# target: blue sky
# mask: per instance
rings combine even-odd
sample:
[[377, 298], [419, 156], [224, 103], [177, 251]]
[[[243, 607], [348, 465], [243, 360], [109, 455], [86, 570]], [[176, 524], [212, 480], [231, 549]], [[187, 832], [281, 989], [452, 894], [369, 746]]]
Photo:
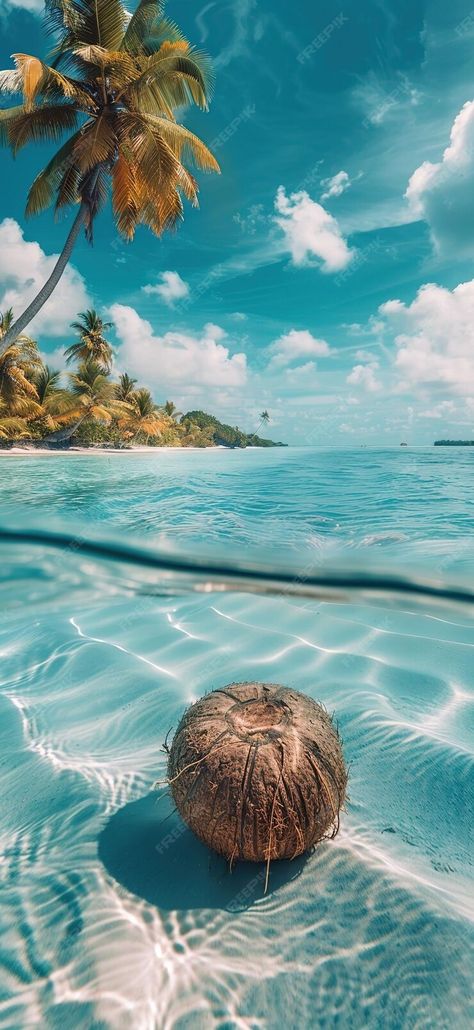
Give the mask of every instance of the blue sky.
[[[170, 0], [166, 12], [215, 59], [216, 89], [210, 113], [187, 112], [185, 122], [215, 149], [223, 175], [201, 176], [201, 209], [188, 208], [178, 232], [159, 240], [141, 228], [132, 246], [118, 240], [109, 211], [98, 220], [93, 249], [81, 239], [62, 285], [33, 328], [43, 351], [58, 364], [64, 344], [72, 341], [67, 327], [77, 310], [93, 303], [113, 319], [117, 371], [126, 368], [152, 387], [157, 400], [173, 398], [182, 411], [201, 406], [251, 430], [264, 406], [270, 411], [272, 435], [293, 443], [333, 445], [428, 443], [438, 436], [473, 437], [474, 395], [474, 1], [360, 0], [289, 4], [284, 0], [211, 0], [203, 4]], [[6, 150], [1, 153], [3, 190], [0, 202], [0, 306], [20, 303], [44, 280], [67, 231], [67, 222], [54, 223], [50, 214], [26, 222], [24, 215], [25, 190], [47, 154], [31, 147], [14, 162]], [[11, 67], [11, 52], [46, 53], [38, 0], [0, 1], [2, 67]]]

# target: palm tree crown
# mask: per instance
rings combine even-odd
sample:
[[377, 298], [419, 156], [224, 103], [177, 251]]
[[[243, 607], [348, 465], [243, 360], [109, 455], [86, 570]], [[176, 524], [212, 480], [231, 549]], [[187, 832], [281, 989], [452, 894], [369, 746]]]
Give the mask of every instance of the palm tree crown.
[[115, 388], [115, 393], [116, 397], [119, 401], [128, 402], [133, 398], [134, 391], [137, 381], [128, 375], [128, 373], [124, 373], [119, 377], [119, 381]]
[[134, 391], [131, 401], [126, 407], [126, 412], [119, 421], [119, 425], [130, 439], [140, 435], [147, 437], [158, 437], [169, 422], [156, 405], [149, 390], [144, 387]]
[[71, 328], [76, 329], [80, 339], [65, 350], [67, 364], [73, 361], [87, 362], [91, 360], [101, 365], [104, 371], [110, 371], [113, 355], [112, 348], [106, 339], [104, 333], [112, 327], [112, 323], [103, 321], [95, 310], [91, 309], [81, 313], [76, 321], [71, 324]]
[[176, 406], [174, 402], [167, 400], [163, 406], [163, 412], [169, 417], [176, 421], [181, 417], [182, 413], [178, 411]]
[[175, 120], [175, 111], [193, 103], [206, 110], [211, 86], [209, 63], [163, 15], [164, 0], [141, 0], [131, 16], [122, 0], [46, 0], [47, 20], [56, 40], [51, 66], [34, 56], [20, 53], [14, 55], [15, 69], [0, 72], [0, 94], [22, 94], [22, 103], [0, 112], [0, 135], [16, 154], [27, 142], [59, 142], [64, 132], [70, 135], [33, 182], [28, 195], [27, 214], [36, 214], [53, 205], [56, 211], [78, 203], [79, 210], [55, 269], [39, 295], [18, 320], [18, 330], [23, 329], [51, 293], [65, 267], [82, 226], [91, 240], [94, 220], [106, 198], [108, 184], [111, 179], [113, 207], [118, 232], [132, 240], [137, 225], [144, 224], [159, 236], [183, 215], [182, 196], [197, 205], [198, 183], [187, 166], [189, 160], [200, 169], [220, 171], [216, 160], [199, 138]]
[[31, 380], [42, 365], [36, 342], [29, 337], [24, 335], [17, 337], [10, 343], [6, 342], [14, 321], [13, 311], [10, 309], [0, 315], [0, 400], [7, 404], [12, 415], [21, 415], [28, 409], [32, 411], [38, 400], [38, 395], [34, 384]]
[[265, 423], [267, 425], [270, 420], [270, 416], [267, 410], [265, 409], [260, 413], [259, 418], [260, 419], [259, 424], [257, 428], [257, 433]]
[[51, 398], [62, 391], [59, 386], [61, 375], [60, 371], [53, 370], [47, 365], [43, 365], [35, 375], [33, 380], [40, 404], [43, 405]]

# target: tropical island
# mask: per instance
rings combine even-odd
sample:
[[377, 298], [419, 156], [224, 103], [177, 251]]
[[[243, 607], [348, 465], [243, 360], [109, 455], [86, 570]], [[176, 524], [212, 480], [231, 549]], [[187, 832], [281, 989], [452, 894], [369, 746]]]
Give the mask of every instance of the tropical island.
[[474, 440], [456, 440], [442, 439], [434, 442], [434, 446], [474, 446]]
[[113, 379], [113, 350], [105, 335], [112, 326], [103, 320], [95, 310], [84, 311], [72, 325], [78, 339], [65, 350], [65, 361], [73, 370], [64, 372], [53, 369], [43, 361], [35, 340], [22, 333], [10, 343], [5, 342], [13, 321], [13, 311], [0, 314], [0, 449], [16, 447], [66, 450], [76, 447], [127, 449], [138, 446], [197, 447], [218, 447], [237, 448], [286, 446], [258, 436], [258, 431], [271, 419], [266, 409], [261, 413], [256, 431], [248, 433], [221, 422], [215, 417], [202, 411], [178, 412], [172, 400], [157, 405], [148, 387], [139, 385], [126, 371]]

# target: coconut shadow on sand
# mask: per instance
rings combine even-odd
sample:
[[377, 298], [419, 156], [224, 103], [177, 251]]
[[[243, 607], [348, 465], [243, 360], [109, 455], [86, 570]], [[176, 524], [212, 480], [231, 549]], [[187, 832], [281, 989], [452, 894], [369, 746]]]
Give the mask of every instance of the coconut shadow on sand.
[[[175, 810], [167, 791], [162, 790], [150, 794], [119, 809], [108, 821], [99, 837], [98, 848], [99, 857], [109, 874], [130, 892], [162, 910], [199, 909], [223, 909], [233, 913], [244, 910], [264, 898], [265, 863], [237, 863], [231, 874], [225, 859], [209, 851], [182, 822]], [[271, 895], [299, 876], [308, 857], [304, 855], [292, 861], [272, 862], [267, 896]]]

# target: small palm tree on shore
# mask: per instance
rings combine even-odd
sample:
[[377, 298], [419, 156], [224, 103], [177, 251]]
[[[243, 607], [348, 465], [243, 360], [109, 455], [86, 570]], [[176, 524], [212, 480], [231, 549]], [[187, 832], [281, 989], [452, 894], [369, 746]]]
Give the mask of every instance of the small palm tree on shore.
[[265, 410], [261, 412], [259, 416], [260, 420], [259, 424], [257, 428], [256, 433], [258, 433], [263, 425], [268, 423], [270, 421], [270, 417], [268, 412], [265, 408]]
[[92, 242], [94, 222], [107, 197], [108, 185], [112, 184], [112, 201], [117, 230], [127, 239], [132, 239], [138, 224], [146, 225], [158, 236], [176, 224], [183, 212], [182, 196], [197, 206], [198, 185], [187, 165], [189, 160], [202, 170], [220, 171], [216, 159], [199, 138], [175, 120], [175, 112], [192, 103], [207, 109], [211, 80], [209, 60], [190, 45], [177, 28], [163, 16], [164, 0], [140, 0], [132, 16], [122, 0], [46, 0], [46, 22], [56, 39], [51, 66], [31, 54], [14, 54], [15, 69], [0, 72], [0, 94], [22, 95], [21, 104], [0, 111], [0, 138], [16, 154], [27, 142], [58, 142], [65, 132], [69, 136], [32, 184], [27, 199], [27, 215], [37, 214], [54, 204], [56, 212], [76, 205], [76, 214], [60, 256], [47, 282], [5, 335], [8, 345], [19, 336], [45, 303], [62, 277], [81, 229]]
[[95, 310], [91, 309], [80, 313], [77, 321], [71, 322], [71, 328], [76, 329], [80, 339], [65, 350], [66, 359], [67, 363], [93, 361], [101, 365], [105, 372], [109, 372], [112, 366], [113, 351], [104, 334], [113, 327], [111, 322], [104, 322]]
[[165, 418], [156, 405], [149, 390], [145, 388], [139, 388], [133, 395], [125, 413], [119, 420], [119, 428], [123, 430], [129, 439], [135, 439], [140, 436], [146, 439], [160, 436], [169, 423], [169, 419]]
[[182, 416], [182, 413], [178, 411], [176, 405], [171, 401], [166, 401], [162, 409], [165, 414], [166, 415], [176, 421]]
[[115, 387], [115, 393], [117, 400], [124, 402], [130, 402], [133, 398], [134, 391], [137, 381], [137, 380], [131, 377], [126, 372], [120, 375], [118, 384]]

